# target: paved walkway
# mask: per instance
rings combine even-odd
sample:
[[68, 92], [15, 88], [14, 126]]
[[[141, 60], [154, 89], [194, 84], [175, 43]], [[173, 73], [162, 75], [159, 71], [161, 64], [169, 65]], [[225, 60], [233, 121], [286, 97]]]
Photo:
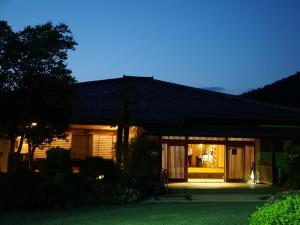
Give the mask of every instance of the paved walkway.
[[181, 203], [207, 202], [263, 202], [267, 200], [272, 194], [272, 186], [263, 184], [236, 183], [231, 183], [218, 179], [191, 179], [187, 182], [170, 183], [168, 186], [169, 190], [169, 195], [163, 195], [158, 197], [154, 197], [147, 200], [144, 202], [155, 203], [167, 203], [176, 202]]
[[205, 203], [212, 202], [262, 202], [267, 201], [265, 200], [271, 196], [272, 195], [260, 194], [206, 194], [180, 195], [173, 194], [169, 195], [161, 196], [157, 198], [154, 197], [147, 200], [144, 202], [153, 203], [192, 203], [201, 202]]

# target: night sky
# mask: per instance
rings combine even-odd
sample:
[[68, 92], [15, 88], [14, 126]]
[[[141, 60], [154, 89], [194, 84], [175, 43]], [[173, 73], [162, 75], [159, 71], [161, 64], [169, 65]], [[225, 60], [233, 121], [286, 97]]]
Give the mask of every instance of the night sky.
[[7, 20], [14, 30], [18, 31], [27, 25], [34, 25], [51, 21], [55, 23], [64, 22], [70, 27], [78, 44], [77, 50], [71, 54], [68, 63], [74, 74], [79, 81], [95, 80], [119, 77], [123, 75], [152, 76], [157, 79], [203, 88], [209, 88], [235, 94], [259, 87], [300, 71], [300, 0], [238, 1], [222, 0], [194, 0], [138, 0], [134, 1], [126, 0], [86, 1], [64, 0], [0, 0], [0, 20]]

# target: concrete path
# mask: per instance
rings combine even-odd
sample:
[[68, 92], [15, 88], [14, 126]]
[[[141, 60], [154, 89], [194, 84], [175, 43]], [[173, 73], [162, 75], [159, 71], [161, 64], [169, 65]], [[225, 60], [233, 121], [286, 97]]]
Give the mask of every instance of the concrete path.
[[195, 194], [191, 195], [185, 194], [187, 195], [180, 195], [170, 194], [172, 195], [168, 195], [160, 196], [157, 198], [154, 197], [147, 200], [145, 200], [145, 202], [152, 203], [185, 203], [206, 202], [262, 202], [266, 201], [267, 198], [271, 197], [271, 195], [261, 194]]

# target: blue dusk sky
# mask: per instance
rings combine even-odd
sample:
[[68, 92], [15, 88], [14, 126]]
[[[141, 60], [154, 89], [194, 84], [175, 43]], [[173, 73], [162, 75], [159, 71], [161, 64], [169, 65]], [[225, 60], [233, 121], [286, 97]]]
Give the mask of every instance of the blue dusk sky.
[[250, 1], [212, 0], [138, 0], [134, 1], [126, 0], [83, 0], [0, 0], [0, 19], [8, 22], [16, 32], [28, 25], [36, 25], [51, 21], [55, 23], [62, 22], [68, 24], [78, 44], [76, 51], [69, 54], [68, 64], [79, 81], [97, 80], [118, 77], [123, 75], [152, 76], [157, 79], [203, 88], [211, 88], [229, 93], [238, 94], [248, 90], [262, 86], [293, 74], [300, 69], [300, 0], [279, 0], [254, 0]]

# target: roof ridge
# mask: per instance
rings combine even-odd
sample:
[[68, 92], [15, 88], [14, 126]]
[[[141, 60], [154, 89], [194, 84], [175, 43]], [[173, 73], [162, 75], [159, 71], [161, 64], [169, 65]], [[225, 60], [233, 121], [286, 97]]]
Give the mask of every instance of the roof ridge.
[[97, 83], [109, 81], [118, 80], [122, 79], [122, 77], [118, 77], [116, 78], [112, 78], [97, 80], [85, 81], [79, 82], [75, 85], [89, 85], [87, 84]]
[[125, 79], [123, 80], [131, 79], [129, 80], [133, 79], [132, 80], [136, 79], [141, 80], [154, 80], [154, 77], [152, 76], [137, 76], [125, 75], [121, 76], [123, 77], [110, 78], [106, 79], [96, 80], [86, 81], [78, 82], [77, 85], [85, 85], [95, 83], [111, 81], [116, 80], [122, 80]]
[[140, 76], [126, 75], [122, 75], [124, 76], [120, 78], [129, 79], [144, 79], [142, 80], [147, 79], [154, 80], [154, 77], [152, 76]]

